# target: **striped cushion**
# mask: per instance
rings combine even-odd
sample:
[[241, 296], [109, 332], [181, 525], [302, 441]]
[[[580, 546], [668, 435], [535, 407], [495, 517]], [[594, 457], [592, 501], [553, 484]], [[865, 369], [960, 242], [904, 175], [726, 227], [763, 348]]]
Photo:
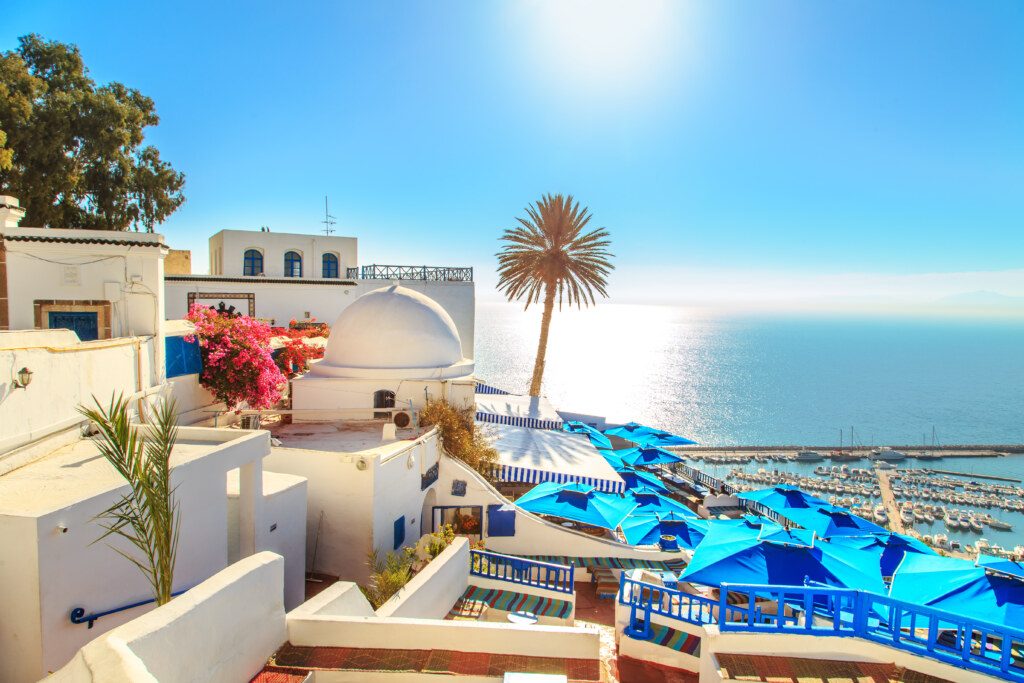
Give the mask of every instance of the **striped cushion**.
[[679, 652], [696, 657], [700, 656], [701, 637], [657, 624], [651, 624], [652, 637], [648, 642], [670, 648]]
[[565, 619], [571, 615], [573, 606], [571, 602], [510, 591], [494, 589], [487, 589], [471, 585], [466, 590], [460, 600], [467, 601], [482, 602], [495, 609], [511, 612], [522, 611], [530, 612], [538, 616], [544, 616]]
[[684, 570], [686, 566], [686, 561], [682, 559], [674, 560], [649, 560], [634, 558], [591, 557], [545, 556], [519, 556], [528, 559], [564, 565], [574, 565], [588, 570], [601, 567], [616, 569], [645, 569], [678, 573]]

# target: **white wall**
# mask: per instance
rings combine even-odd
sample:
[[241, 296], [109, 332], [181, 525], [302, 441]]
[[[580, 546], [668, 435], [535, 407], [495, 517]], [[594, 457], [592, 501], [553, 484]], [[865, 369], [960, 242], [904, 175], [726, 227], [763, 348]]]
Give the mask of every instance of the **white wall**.
[[[403, 617], [437, 619], [443, 619], [462, 595], [469, 584], [469, 543], [467, 539], [459, 537], [436, 558], [432, 560], [389, 600], [375, 611], [378, 617]], [[505, 589], [509, 589], [509, 584], [504, 584]]]
[[[308, 479], [307, 546], [307, 569], [333, 575], [345, 580], [364, 582], [368, 577], [367, 554], [375, 547], [383, 554], [393, 549], [394, 521], [404, 514], [406, 518], [406, 545], [415, 543], [420, 535], [420, 513], [426, 491], [421, 491], [420, 463], [422, 458], [436, 458], [437, 433], [432, 429], [398, 453], [388, 453], [383, 462], [376, 451], [358, 454], [276, 447], [264, 461], [266, 471], [295, 474]], [[315, 567], [311, 563], [322, 511], [323, 516]], [[365, 470], [358, 469], [357, 464], [361, 457], [368, 463]]]
[[49, 679], [58, 683], [136, 683], [143, 680], [165, 683], [198, 683], [206, 681], [248, 681], [261, 669], [270, 655], [286, 640], [285, 615], [282, 601], [283, 559], [271, 553], [259, 553], [225, 569], [185, 594], [94, 641], [77, 653], [74, 660]]
[[309, 411], [295, 414], [295, 422], [339, 419], [339, 415], [351, 419], [371, 419], [373, 415], [374, 393], [380, 389], [395, 392], [395, 407], [407, 409], [411, 401], [414, 412], [424, 408], [427, 396], [433, 399], [444, 398], [454, 405], [465, 408], [472, 407], [475, 388], [475, 384], [471, 377], [454, 380], [406, 380], [394, 378], [370, 379], [355, 379], [306, 375], [293, 379], [291, 385], [292, 406], [294, 410]]
[[[95, 543], [104, 531], [95, 517], [121, 499], [128, 487], [124, 485], [34, 517], [5, 517], [0, 524], [0, 547], [19, 550], [0, 556], [0, 574], [11, 579], [0, 583], [0, 605], [16, 605], [27, 611], [4, 623], [5, 635], [0, 648], [16, 647], [18, 656], [0, 658], [0, 680], [13, 682], [32, 681], [64, 664], [85, 643], [112, 628], [152, 609], [150, 604], [103, 617], [91, 628], [70, 622], [69, 615], [74, 606], [93, 613], [149, 599], [153, 589], [138, 569], [113, 549], [129, 550], [128, 543], [114, 537]], [[226, 472], [246, 462], [258, 461], [269, 446], [267, 434], [181, 428], [178, 439], [194, 441], [206, 436], [212, 441], [210, 454], [175, 465], [172, 477], [181, 511], [181, 527], [174, 590], [188, 589], [227, 566], [227, 511]]]
[[[106, 406], [113, 394], [123, 393], [127, 396], [149, 389], [157, 382], [154, 360], [156, 348], [163, 341], [151, 338], [126, 338], [80, 343], [72, 332], [56, 330], [0, 332], [0, 368], [10, 373], [9, 377], [0, 376], [0, 455], [55, 431], [76, 425], [84, 421], [77, 411], [79, 404], [92, 405], [94, 395]], [[33, 372], [31, 383], [26, 389], [15, 389], [10, 381], [23, 366]]]
[[[259, 508], [259, 518], [255, 522], [258, 530], [256, 551], [268, 551], [282, 556], [285, 562], [284, 601], [285, 609], [292, 609], [305, 602], [307, 480], [301, 477], [273, 472], [263, 472], [263, 500]], [[228, 514], [228, 562], [233, 563], [241, 560], [239, 532], [239, 470], [232, 470], [227, 476]]]
[[6, 239], [10, 329], [33, 329], [35, 325], [33, 302], [37, 300], [107, 300], [112, 302], [112, 336], [137, 336], [157, 334], [164, 316], [163, 291], [163, 259], [167, 251], [160, 234], [140, 233], [117, 233], [89, 230], [54, 230], [35, 228], [7, 228], [0, 231], [4, 236], [17, 237], [84, 239], [120, 239], [149, 245], [29, 242]]
[[[291, 319], [302, 319], [307, 311], [318, 320], [332, 325], [343, 310], [362, 294], [390, 285], [390, 281], [378, 280], [306, 280], [270, 281], [255, 277], [220, 277], [191, 275], [187, 276], [166, 276], [164, 285], [166, 296], [166, 317], [170, 319], [184, 318], [187, 313], [188, 292], [205, 293], [252, 293], [255, 297], [255, 314], [257, 318], [273, 319], [277, 325], [286, 326]], [[471, 282], [438, 282], [409, 280], [400, 282], [402, 286], [422, 293], [438, 302], [453, 319], [462, 342], [464, 357], [473, 358], [475, 344], [475, 284]], [[247, 304], [238, 300], [224, 300], [247, 314]]]
[[322, 278], [322, 255], [327, 252], [333, 253], [339, 257], [339, 277], [345, 279], [347, 267], [355, 267], [358, 262], [358, 239], [353, 237], [317, 235], [292, 233], [239, 230], [223, 230], [210, 237], [211, 275], [243, 275], [244, 252], [253, 247], [263, 254], [264, 275], [271, 278], [284, 276], [284, 253], [291, 250], [297, 252], [303, 257], [303, 278]]
[[289, 640], [293, 645], [306, 646], [367, 648], [392, 648], [399, 642], [404, 649], [434, 649], [543, 657], [599, 659], [600, 631], [578, 627], [537, 625], [528, 626], [482, 622], [454, 621], [392, 617], [350, 617], [302, 615], [291, 612], [287, 618]]

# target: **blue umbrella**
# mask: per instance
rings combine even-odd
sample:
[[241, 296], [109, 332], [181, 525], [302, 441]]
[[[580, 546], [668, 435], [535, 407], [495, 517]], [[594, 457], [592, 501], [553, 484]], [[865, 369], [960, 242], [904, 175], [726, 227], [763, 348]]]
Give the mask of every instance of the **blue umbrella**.
[[567, 421], [563, 423], [563, 430], [568, 432], [577, 433], [584, 433], [588, 435], [592, 444], [597, 448], [610, 448], [611, 444], [610, 440], [594, 427], [585, 423], [578, 421]]
[[577, 483], [544, 482], [538, 485], [514, 502], [524, 510], [540, 514], [545, 514], [613, 530], [637, 507], [637, 503], [632, 497], [626, 498], [613, 494], [599, 492], [592, 487]]
[[683, 458], [659, 447], [633, 447], [635, 448], [621, 449], [614, 451], [621, 459], [626, 464], [632, 466], [646, 466], [658, 464], [682, 462]]
[[680, 546], [689, 549], [696, 548], [708, 532], [708, 522], [672, 512], [664, 514], [653, 514], [633, 515], [622, 522], [621, 527], [627, 542], [633, 545], [651, 545], [658, 544], [662, 536], [675, 536]]
[[619, 437], [641, 445], [663, 446], [678, 445], [694, 445], [698, 442], [677, 435], [633, 422], [624, 425], [604, 430], [604, 433]]
[[669, 489], [664, 485], [658, 477], [653, 474], [635, 469], [628, 466], [624, 465], [620, 467], [615, 467], [616, 471], [626, 484], [626, 490], [632, 490], [644, 487], [653, 489], [660, 493], [668, 493]]
[[932, 555], [937, 554], [930, 547], [915, 538], [894, 533], [886, 532], [865, 536], [836, 536], [830, 539], [830, 543], [869, 552], [876, 557], [880, 572], [883, 577], [892, 577], [906, 553], [916, 553]]
[[983, 621], [1017, 627], [1024, 622], [1024, 581], [989, 571], [967, 560], [934, 555], [907, 553], [894, 575], [889, 597], [903, 601], [936, 608], [950, 613]]
[[698, 546], [691, 561], [680, 579], [718, 587], [722, 583], [802, 586], [808, 580], [831, 586], [864, 589], [884, 593], [885, 587], [878, 572], [865, 567], [865, 554], [854, 549], [831, 546], [827, 543], [814, 541], [813, 532], [803, 530], [788, 531], [767, 526], [756, 536], [751, 533], [752, 529], [740, 525], [717, 529], [713, 527], [703, 543]]
[[611, 449], [603, 448], [598, 447], [597, 450], [602, 456], [612, 467], [617, 469], [623, 467], [628, 467], [619, 454], [615, 451]]
[[875, 533], [886, 533], [886, 529], [874, 523], [855, 515], [848, 509], [827, 504], [819, 507], [803, 508], [792, 508], [780, 513], [789, 520], [807, 529], [814, 530], [819, 537], [826, 538], [837, 536], [862, 536]]
[[823, 500], [805, 492], [798, 488], [788, 485], [782, 484], [769, 488], [737, 494], [738, 499], [748, 500], [785, 516], [788, 511], [795, 508], [814, 508], [828, 505], [827, 501]]
[[630, 515], [655, 514], [665, 514], [671, 512], [685, 516], [697, 518], [697, 514], [680, 502], [660, 494], [657, 490], [644, 487], [627, 492], [627, 497], [631, 495], [638, 506]]
[[1024, 563], [1014, 561], [1009, 559], [996, 557], [991, 555], [979, 554], [976, 563], [978, 567], [983, 567], [993, 573], [996, 573], [1020, 579], [1024, 579]]

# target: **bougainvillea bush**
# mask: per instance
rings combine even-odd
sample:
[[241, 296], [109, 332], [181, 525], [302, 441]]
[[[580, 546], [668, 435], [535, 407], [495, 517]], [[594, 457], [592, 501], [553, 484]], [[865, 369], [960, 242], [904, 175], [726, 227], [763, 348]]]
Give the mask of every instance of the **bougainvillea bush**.
[[279, 351], [275, 356], [276, 363], [283, 374], [290, 377], [303, 373], [309, 369], [309, 360], [322, 358], [324, 354], [323, 347], [307, 343], [304, 340], [309, 337], [300, 330], [285, 330], [283, 334], [276, 333], [279, 328], [274, 328], [274, 337], [287, 337]]
[[197, 304], [189, 310], [187, 319], [195, 325], [195, 334], [186, 338], [186, 342], [198, 339], [202, 355], [203, 369], [199, 382], [231, 410], [243, 402], [253, 409], [268, 409], [280, 400], [286, 379], [272, 357], [270, 341], [272, 335], [270, 326], [248, 316], [234, 316], [222, 315], [207, 307]]

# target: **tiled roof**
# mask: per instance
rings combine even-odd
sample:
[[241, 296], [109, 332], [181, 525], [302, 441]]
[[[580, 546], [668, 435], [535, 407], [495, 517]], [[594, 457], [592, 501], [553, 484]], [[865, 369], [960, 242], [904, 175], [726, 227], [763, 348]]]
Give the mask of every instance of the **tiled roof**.
[[46, 243], [91, 244], [112, 244], [143, 247], [160, 247], [165, 246], [162, 242], [145, 241], [126, 239], [89, 238], [81, 237], [66, 237], [6, 234], [0, 236], [0, 240], [7, 241], [35, 242]]

